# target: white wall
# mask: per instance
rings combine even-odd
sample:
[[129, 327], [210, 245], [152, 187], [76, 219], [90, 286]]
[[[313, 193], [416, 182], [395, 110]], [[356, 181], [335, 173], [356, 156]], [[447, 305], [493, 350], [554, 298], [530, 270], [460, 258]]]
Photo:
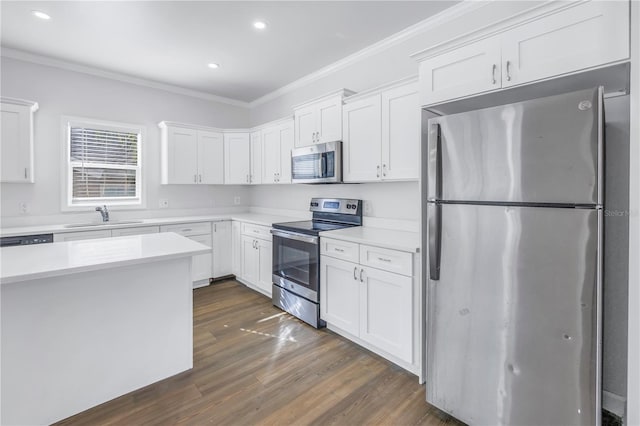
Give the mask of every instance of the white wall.
[[[3, 225], [35, 223], [41, 220], [65, 222], [72, 214], [61, 214], [60, 185], [62, 139], [60, 128], [62, 115], [69, 115], [138, 124], [146, 126], [146, 139], [143, 146], [143, 176], [146, 183], [146, 212], [115, 212], [114, 217], [149, 216], [150, 211], [158, 208], [160, 197], [169, 199], [170, 209], [155, 212], [164, 215], [170, 215], [177, 210], [222, 208], [233, 206], [234, 196], [240, 195], [242, 205], [247, 206], [249, 201], [249, 191], [247, 187], [231, 186], [196, 186], [160, 185], [160, 135], [157, 123], [166, 120], [221, 127], [247, 127], [250, 113], [246, 109], [90, 75], [3, 57], [1, 65], [1, 95], [39, 102], [40, 109], [35, 114], [34, 140], [35, 164], [35, 184], [1, 184], [1, 214]], [[25, 216], [19, 214], [18, 202], [26, 202], [30, 212]], [[94, 220], [97, 213], [86, 213], [87, 220]]]
[[[365, 203], [364, 221], [375, 218], [377, 223], [384, 223], [381, 219], [389, 219], [412, 222], [405, 224], [411, 229], [418, 231], [417, 222], [420, 216], [420, 198], [418, 182], [387, 182], [383, 183], [353, 184], [327, 184], [313, 185], [299, 184], [283, 186], [277, 185], [262, 185], [252, 187], [251, 202], [252, 206], [260, 208], [292, 210], [302, 212], [308, 212], [310, 197], [329, 197], [362, 199]], [[397, 224], [391, 222], [391, 226]]]

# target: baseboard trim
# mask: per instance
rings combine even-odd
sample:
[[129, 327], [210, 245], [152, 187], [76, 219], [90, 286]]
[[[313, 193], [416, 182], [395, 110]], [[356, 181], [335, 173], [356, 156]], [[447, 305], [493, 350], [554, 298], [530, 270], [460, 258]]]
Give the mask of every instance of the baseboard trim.
[[623, 425], [625, 420], [626, 408], [626, 398], [613, 393], [606, 391], [602, 391], [602, 408], [607, 411], [619, 417], [623, 420]]

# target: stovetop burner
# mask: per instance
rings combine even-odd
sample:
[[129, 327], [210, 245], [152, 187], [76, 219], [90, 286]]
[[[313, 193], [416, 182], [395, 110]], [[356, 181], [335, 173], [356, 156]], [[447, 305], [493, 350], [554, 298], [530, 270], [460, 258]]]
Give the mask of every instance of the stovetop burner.
[[273, 224], [273, 228], [287, 231], [300, 233], [317, 236], [320, 232], [333, 230], [362, 225], [362, 200], [346, 199], [335, 199], [313, 198], [310, 203], [310, 209], [313, 213], [313, 220], [279, 223]]
[[311, 220], [309, 221], [300, 221], [281, 223], [273, 224], [273, 228], [312, 235], [318, 235], [319, 232], [340, 229], [348, 227], [359, 226], [356, 224], [351, 224]]

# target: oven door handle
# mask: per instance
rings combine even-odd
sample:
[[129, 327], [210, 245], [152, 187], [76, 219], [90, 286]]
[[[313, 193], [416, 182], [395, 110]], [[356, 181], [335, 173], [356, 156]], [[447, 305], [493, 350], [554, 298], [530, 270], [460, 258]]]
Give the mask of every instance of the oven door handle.
[[275, 229], [271, 229], [271, 234], [278, 237], [300, 241], [313, 244], [318, 244], [319, 237], [302, 234], [283, 231]]

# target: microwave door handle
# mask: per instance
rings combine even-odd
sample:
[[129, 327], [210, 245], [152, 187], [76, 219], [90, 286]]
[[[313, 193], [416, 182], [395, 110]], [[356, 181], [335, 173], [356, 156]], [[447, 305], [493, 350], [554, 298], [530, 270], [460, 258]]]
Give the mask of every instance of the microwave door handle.
[[321, 174], [320, 177], [326, 177], [327, 173], [326, 155], [325, 154], [321, 154], [320, 157], [320, 170]]

